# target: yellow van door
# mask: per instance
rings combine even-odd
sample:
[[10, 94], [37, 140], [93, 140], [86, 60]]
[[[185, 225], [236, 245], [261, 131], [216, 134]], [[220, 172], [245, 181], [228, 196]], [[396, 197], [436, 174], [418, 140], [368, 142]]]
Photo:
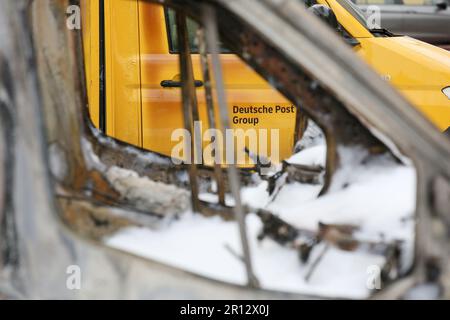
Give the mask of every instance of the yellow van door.
[[142, 146], [142, 135], [140, 80], [139, 33], [139, 12], [138, 1], [122, 0], [107, 1], [103, 0], [81, 0], [82, 30], [89, 109], [91, 119], [96, 127], [101, 129], [108, 135], [137, 146]]
[[[171, 155], [172, 149], [179, 141], [171, 141], [172, 134], [175, 129], [184, 128], [182, 114], [181, 97], [179, 85], [180, 76], [174, 11], [165, 9], [159, 5], [139, 2], [140, 28], [141, 79], [143, 142], [143, 147], [167, 155]], [[258, 129], [278, 130], [279, 154], [280, 159], [290, 156], [294, 145], [295, 109], [286, 99], [268, 85], [263, 79], [247, 66], [235, 55], [224, 51], [221, 55], [230, 116], [233, 128], [254, 129], [259, 133]], [[195, 40], [196, 26], [195, 22], [188, 20], [188, 25], [194, 70], [194, 76], [199, 86], [196, 90], [203, 133], [208, 127], [207, 114], [204, 89], [201, 85], [202, 75], [199, 55]], [[264, 144], [262, 142], [260, 151], [265, 155]], [[270, 139], [270, 131], [266, 136]], [[270, 147], [271, 140], [266, 146]]]
[[[184, 127], [179, 79], [179, 62], [174, 14], [160, 5], [137, 0], [81, 0], [83, 25], [82, 29], [90, 114], [94, 124], [101, 129], [103, 121], [105, 134], [149, 150], [170, 156], [173, 148], [180, 141], [171, 141], [173, 131]], [[266, 134], [260, 135], [258, 141], [259, 153], [282, 159], [290, 156], [294, 145], [295, 109], [290, 103], [237, 57], [225, 50], [221, 56], [232, 127], [246, 130], [254, 128], [259, 135], [261, 129], [267, 129]], [[197, 27], [193, 21], [188, 23], [195, 79], [202, 81], [200, 59], [196, 46], [195, 35]], [[200, 86], [196, 90], [203, 133], [209, 125], [206, 109], [204, 88]], [[271, 149], [271, 129], [279, 148], [274, 148], [279, 154], [266, 153]], [[247, 138], [245, 145], [250, 146]]]

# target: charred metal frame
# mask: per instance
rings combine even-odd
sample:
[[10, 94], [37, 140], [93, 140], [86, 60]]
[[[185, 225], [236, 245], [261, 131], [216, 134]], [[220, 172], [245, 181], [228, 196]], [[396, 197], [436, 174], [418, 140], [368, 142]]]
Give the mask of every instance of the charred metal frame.
[[[228, 105], [226, 100], [225, 89], [221, 64], [219, 56], [219, 39], [216, 21], [217, 19], [216, 13], [211, 7], [205, 6], [203, 9], [203, 24], [205, 28], [205, 36], [207, 47], [211, 53], [212, 67], [216, 84], [218, 105], [219, 105], [221, 124], [223, 130], [230, 129], [230, 122], [228, 112]], [[259, 283], [253, 271], [251, 256], [248, 242], [245, 216], [246, 212], [241, 200], [239, 175], [235, 165], [230, 163], [227, 169], [231, 192], [234, 200], [234, 216], [238, 223], [243, 253], [243, 259], [246, 268], [248, 285], [253, 288], [259, 288]]]
[[[174, 167], [169, 158], [123, 144], [96, 131], [88, 121], [80, 33], [66, 30], [64, 15], [68, 2], [56, 0], [40, 1], [17, 0], [0, 3], [1, 12], [8, 18], [7, 35], [13, 39], [11, 48], [0, 48], [0, 60], [11, 67], [15, 86], [12, 92], [14, 129], [21, 142], [11, 141], [24, 156], [18, 164], [21, 178], [14, 177], [15, 187], [9, 191], [9, 196], [15, 194], [19, 202], [14, 202], [12, 210], [19, 238], [5, 240], [4, 233], [0, 234], [1, 246], [17, 247], [18, 273], [14, 276], [6, 276], [7, 282], [25, 297], [51, 297], [54, 293], [73, 298], [58, 283], [66, 275], [62, 266], [94, 259], [100, 268], [91, 270], [88, 280], [106, 279], [115, 284], [114, 297], [120, 297], [123, 289], [133, 285], [135, 295], [146, 286], [164, 285], [170, 288], [184, 289], [192, 295], [213, 298], [210, 293], [223, 298], [264, 297], [268, 298], [300, 297], [253, 288], [257, 286], [246, 246], [244, 208], [239, 206], [239, 180], [233, 167], [228, 168], [228, 183], [236, 201], [235, 216], [239, 223], [247, 271], [249, 288], [233, 286], [200, 277], [150, 261], [146, 261], [80, 241], [79, 235], [103, 246], [103, 237], [126, 225], [146, 225], [141, 216], [160, 218], [151, 212], [143, 212], [124, 199], [105, 177], [106, 170], [113, 165], [124, 167], [155, 180], [186, 188], [182, 175], [189, 175], [194, 209], [212, 214], [231, 211], [221, 203], [215, 206], [199, 202], [195, 185], [201, 170], [193, 165]], [[443, 297], [450, 297], [450, 277], [448, 247], [449, 214], [448, 209], [450, 158], [450, 143], [401, 97], [363, 64], [332, 33], [304, 11], [296, 1], [257, 0], [215, 0], [208, 1], [180, 0], [154, 1], [177, 9], [177, 24], [182, 27], [187, 15], [199, 22], [204, 28], [205, 43], [211, 51], [213, 60], [217, 60], [213, 13], [221, 16], [216, 21], [221, 40], [320, 126], [326, 135], [328, 149], [324, 193], [341, 187], [331, 178], [346, 164], [341, 161], [341, 147], [366, 151], [366, 161], [387, 153], [393, 162], [404, 161], [403, 154], [411, 158], [418, 172], [417, 205], [416, 262], [413, 270], [402, 279], [393, 283], [373, 297], [400, 297], [415, 284], [427, 281], [439, 282], [444, 288]], [[180, 48], [185, 47], [180, 55], [186, 128], [190, 128], [195, 115], [196, 104], [185, 28], [178, 28]], [[44, 264], [52, 258], [43, 249], [54, 243], [55, 261], [61, 268], [51, 279], [45, 276]], [[212, 62], [218, 92], [223, 95], [219, 62]], [[227, 127], [224, 96], [218, 98], [223, 128]], [[121, 208], [129, 213], [120, 217], [113, 212], [115, 208]], [[52, 292], [46, 292], [41, 283], [45, 279], [47, 288], [53, 288]], [[37, 274], [40, 278], [26, 278], [24, 274]], [[436, 270], [437, 275], [430, 279], [430, 270]], [[36, 206], [32, 209], [25, 204], [31, 201]], [[33, 193], [25, 193], [25, 184]], [[1, 225], [5, 223], [5, 215], [1, 215]]]
[[185, 128], [189, 132], [191, 139], [185, 142], [186, 143], [185, 150], [190, 150], [189, 157], [189, 173], [191, 193], [192, 207], [195, 212], [200, 212], [199, 194], [197, 176], [197, 168], [195, 164], [197, 158], [203, 156], [199, 153], [201, 149], [201, 132], [196, 132], [194, 128], [194, 122], [199, 121], [199, 114], [195, 89], [191, 56], [186, 21], [186, 17], [184, 13], [176, 12], [176, 18], [178, 47], [180, 51], [179, 55], [182, 87], [183, 116]]
[[[215, 117], [215, 111], [213, 102], [213, 98], [211, 80], [206, 41], [205, 31], [203, 27], [199, 27], [197, 33], [197, 37], [199, 44], [200, 61], [202, 69], [202, 76], [204, 84], [205, 92], [205, 97], [206, 105], [208, 113], [208, 120], [210, 128], [217, 128]], [[221, 163], [217, 160], [222, 158], [221, 150], [216, 150], [214, 156], [215, 163], [214, 164], [214, 175], [217, 185], [218, 203], [225, 206], [225, 188], [221, 165], [218, 163]]]

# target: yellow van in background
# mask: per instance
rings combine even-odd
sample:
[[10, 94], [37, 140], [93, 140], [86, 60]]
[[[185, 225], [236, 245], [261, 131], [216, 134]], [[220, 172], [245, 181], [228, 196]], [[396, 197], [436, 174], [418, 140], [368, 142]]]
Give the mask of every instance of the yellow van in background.
[[[90, 114], [94, 124], [108, 135], [137, 146], [170, 156], [172, 149], [177, 142], [171, 140], [172, 131], [183, 126], [177, 44], [173, 12], [160, 5], [136, 0], [81, 0], [83, 25], [82, 27]], [[310, 0], [331, 9], [339, 23], [339, 31], [353, 47], [354, 51], [370, 64], [381, 76], [396, 87], [443, 132], [450, 126], [450, 52], [407, 37], [395, 36], [384, 30], [379, 29], [369, 30], [364, 16], [359, 9], [348, 0]], [[295, 127], [302, 121], [296, 115], [294, 106], [237, 57], [224, 48], [221, 57], [224, 70], [224, 78], [231, 119], [235, 128], [279, 129], [280, 160], [289, 157], [298, 137], [294, 137]], [[188, 25], [197, 90], [200, 115], [203, 124], [202, 131], [206, 130], [208, 125], [204, 92], [199, 57], [194, 39], [196, 24], [191, 20]]]
[[[81, 0], [82, 8], [84, 45], [90, 114], [95, 125], [111, 136], [123, 141], [169, 156], [177, 141], [171, 141], [173, 130], [184, 127], [183, 119], [180, 76], [174, 11], [157, 4], [152, 4], [135, 0], [124, 0], [104, 1], [104, 7], [98, 5], [99, 1]], [[295, 107], [235, 55], [224, 49], [221, 58], [224, 71], [224, 81], [233, 128], [251, 129], [274, 128], [279, 129], [280, 157], [285, 158], [292, 154], [296, 121]], [[199, 53], [194, 40], [196, 26], [193, 21], [188, 21], [191, 47], [200, 117], [203, 132], [209, 128]], [[100, 11], [104, 10], [104, 31], [99, 27], [102, 23], [99, 19]], [[105, 74], [104, 92], [98, 74]], [[101, 92], [105, 94], [106, 102], [102, 109]], [[104, 53], [101, 49], [102, 32], [104, 32]], [[105, 71], [99, 71], [103, 61]], [[268, 133], [268, 147], [271, 142]], [[271, 107], [272, 113], [266, 112]]]

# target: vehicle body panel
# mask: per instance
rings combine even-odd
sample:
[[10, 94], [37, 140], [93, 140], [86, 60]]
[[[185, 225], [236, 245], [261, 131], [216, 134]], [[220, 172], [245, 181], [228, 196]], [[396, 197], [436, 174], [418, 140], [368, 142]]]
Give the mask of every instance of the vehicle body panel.
[[[450, 60], [446, 51], [423, 42], [407, 37], [399, 37], [383, 38], [376, 38], [360, 39], [362, 48], [355, 51], [366, 60], [370, 60], [372, 67], [382, 75], [397, 88], [412, 102], [435, 124], [443, 131], [450, 126], [450, 99], [440, 92], [443, 88], [442, 83], [446, 84], [450, 83]], [[414, 73], [409, 71], [414, 69]]]
[[[370, 36], [357, 38], [359, 44], [353, 49], [380, 74], [382, 78], [390, 82], [395, 87], [413, 104], [420, 110], [442, 131], [446, 130], [450, 125], [450, 100], [442, 93], [442, 89], [450, 85], [450, 52], [412, 38], [399, 36], [389, 37], [378, 37]], [[337, 3], [333, 1], [326, 1], [335, 13], [339, 21], [347, 21], [342, 12], [336, 9]], [[354, 31], [355, 24], [343, 25], [350, 34], [357, 34], [360, 30]]]

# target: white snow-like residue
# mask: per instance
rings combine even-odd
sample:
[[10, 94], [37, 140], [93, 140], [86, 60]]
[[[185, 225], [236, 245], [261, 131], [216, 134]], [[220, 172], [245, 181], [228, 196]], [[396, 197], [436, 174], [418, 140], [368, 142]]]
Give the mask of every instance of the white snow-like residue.
[[[406, 264], [411, 261], [414, 233], [415, 181], [415, 171], [413, 167], [389, 165], [381, 162], [353, 169], [351, 182], [346, 188], [317, 198], [321, 186], [296, 183], [284, 186], [273, 202], [269, 203], [270, 199], [266, 191], [266, 182], [261, 182], [258, 186], [242, 189], [242, 200], [253, 208], [267, 208], [295, 226], [315, 230], [319, 222], [330, 223], [347, 223], [361, 226], [356, 235], [359, 239], [372, 240], [402, 240], [404, 252], [403, 260]], [[225, 222], [218, 217], [208, 218], [188, 212], [158, 231], [134, 227], [123, 230], [106, 240], [110, 246], [208, 277], [237, 284], [245, 284], [246, 280], [244, 265], [232, 252], [241, 253], [237, 222]], [[256, 239], [262, 225], [258, 217], [251, 213], [246, 219], [250, 245], [255, 272], [262, 286], [268, 289], [329, 297], [364, 298], [371, 294], [368, 285], [372, 276], [373, 266], [381, 266], [384, 261], [383, 257], [363, 252], [347, 252], [331, 247], [325, 254], [309, 280], [304, 280], [311, 263], [322, 249], [322, 243], [313, 250], [311, 257], [306, 265], [301, 264], [296, 251], [281, 246], [267, 238], [260, 243]], [[304, 150], [289, 161], [305, 164], [323, 164], [325, 148], [321, 146], [315, 146]]]
[[326, 152], [326, 146], [322, 144], [320, 145], [312, 146], [312, 147], [305, 149], [301, 152], [295, 154], [287, 160], [288, 163], [292, 163], [305, 165], [309, 165], [320, 166], [324, 167], [326, 158], [325, 154]]
[[190, 199], [188, 191], [175, 186], [153, 181], [146, 177], [140, 177], [136, 172], [113, 166], [106, 171], [106, 177], [111, 184], [121, 195], [125, 199], [134, 203], [137, 208], [165, 216], [175, 215], [186, 211], [190, 204]]

